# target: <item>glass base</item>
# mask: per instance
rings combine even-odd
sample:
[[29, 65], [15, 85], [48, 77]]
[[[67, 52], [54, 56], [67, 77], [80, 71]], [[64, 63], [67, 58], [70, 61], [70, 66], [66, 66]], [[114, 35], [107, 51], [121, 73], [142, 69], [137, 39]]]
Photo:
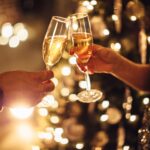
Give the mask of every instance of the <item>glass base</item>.
[[87, 103], [95, 102], [101, 99], [102, 95], [102, 92], [98, 90], [94, 89], [92, 89], [88, 91], [88, 90], [83, 91], [78, 94], [78, 98], [80, 99], [78, 99], [80, 102]]

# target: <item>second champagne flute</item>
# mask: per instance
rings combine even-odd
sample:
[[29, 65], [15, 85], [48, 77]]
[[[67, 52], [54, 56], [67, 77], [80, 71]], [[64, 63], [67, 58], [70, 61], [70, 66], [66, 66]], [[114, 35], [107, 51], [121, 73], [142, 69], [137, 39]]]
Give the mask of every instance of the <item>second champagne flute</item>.
[[[76, 57], [83, 63], [89, 62], [87, 61], [89, 60], [92, 53], [92, 48], [91, 50], [87, 47], [93, 43], [93, 39], [88, 14], [84, 13], [78, 13], [74, 14], [69, 17], [70, 19], [70, 25], [69, 32], [70, 38], [72, 41], [73, 46], [75, 51], [73, 52]], [[102, 92], [96, 89], [91, 89], [91, 84], [88, 72], [88, 67], [87, 70], [85, 73], [85, 79], [87, 86], [86, 85], [86, 90], [79, 93], [78, 92], [79, 101], [86, 103], [94, 102], [98, 100], [102, 97]]]
[[46, 65], [46, 69], [49, 70], [53, 66], [60, 61], [61, 58], [66, 45], [67, 39], [67, 19], [59, 16], [53, 16], [49, 24], [46, 34], [44, 38], [42, 50], [43, 59]]

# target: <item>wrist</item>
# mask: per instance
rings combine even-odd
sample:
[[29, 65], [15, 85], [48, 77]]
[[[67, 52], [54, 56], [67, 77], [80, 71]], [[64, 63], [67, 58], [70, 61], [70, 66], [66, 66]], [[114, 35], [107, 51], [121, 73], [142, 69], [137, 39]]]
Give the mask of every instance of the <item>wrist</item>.
[[112, 68], [111, 73], [116, 75], [117, 74], [124, 69], [126, 69], [123, 67], [126, 67], [127, 61], [127, 59], [121, 55], [116, 53], [114, 59], [112, 66]]

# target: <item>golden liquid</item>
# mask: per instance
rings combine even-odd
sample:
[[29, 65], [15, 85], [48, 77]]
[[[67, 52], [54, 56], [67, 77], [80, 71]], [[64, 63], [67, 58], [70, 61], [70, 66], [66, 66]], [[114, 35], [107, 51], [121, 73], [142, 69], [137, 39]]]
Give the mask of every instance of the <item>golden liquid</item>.
[[92, 49], [87, 48], [90, 47], [88, 46], [92, 44], [93, 40], [92, 35], [87, 33], [75, 33], [72, 35], [73, 41], [73, 42], [75, 49], [74, 54], [75, 52], [75, 54], [79, 59], [82, 63], [87, 63], [92, 54]]
[[44, 61], [47, 66], [52, 66], [56, 64], [61, 58], [63, 53], [63, 51], [66, 45], [66, 36], [55, 36], [52, 38], [53, 37], [49, 37], [44, 40], [42, 52], [43, 53], [43, 57]]

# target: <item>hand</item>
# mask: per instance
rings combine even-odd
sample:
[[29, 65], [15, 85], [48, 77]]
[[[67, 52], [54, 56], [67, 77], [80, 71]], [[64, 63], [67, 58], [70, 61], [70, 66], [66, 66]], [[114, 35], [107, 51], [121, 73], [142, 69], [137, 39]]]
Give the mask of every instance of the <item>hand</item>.
[[[71, 54], [76, 53], [77, 53], [77, 61], [78, 65], [82, 71], [86, 71], [88, 67], [88, 71], [91, 73], [98, 73], [103, 72], [112, 73], [115, 68], [117, 64], [116, 62], [120, 56], [120, 55], [115, 52], [112, 50], [108, 48], [103, 47], [99, 45], [93, 44], [88, 47], [88, 50], [84, 51], [78, 51], [80, 52], [79, 54], [76, 47], [71, 49]], [[90, 52], [92, 48], [92, 54], [89, 55], [89, 50]], [[84, 61], [87, 60], [88, 58], [88, 61]]]
[[50, 80], [53, 76], [53, 72], [51, 71], [30, 72], [21, 71], [10, 71], [12, 72], [7, 72], [0, 74], [0, 88], [2, 89], [3, 93], [3, 105], [5, 106], [12, 107], [23, 106], [28, 107], [33, 106], [39, 103], [46, 92], [51, 91], [54, 89], [54, 85], [52, 81]]

